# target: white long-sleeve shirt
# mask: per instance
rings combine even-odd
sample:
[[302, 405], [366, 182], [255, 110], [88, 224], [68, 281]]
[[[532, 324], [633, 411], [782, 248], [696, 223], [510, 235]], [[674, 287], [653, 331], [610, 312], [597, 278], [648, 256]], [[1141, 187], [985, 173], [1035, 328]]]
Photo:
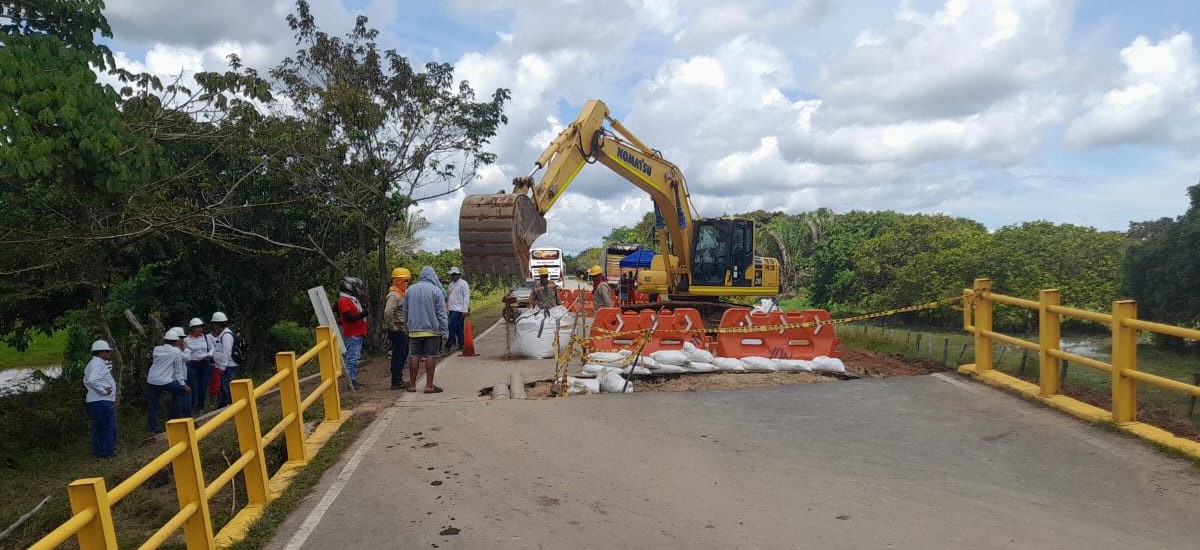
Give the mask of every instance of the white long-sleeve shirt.
[[187, 373], [185, 362], [185, 352], [177, 347], [169, 344], [164, 344], [153, 348], [152, 364], [147, 373], [147, 383], [154, 385], [163, 385], [175, 381], [186, 384]]
[[215, 342], [211, 334], [204, 334], [199, 337], [186, 336], [184, 339], [187, 349], [185, 353], [185, 360], [192, 361], [201, 361], [214, 356], [215, 348]]
[[229, 328], [225, 328], [221, 333], [216, 336], [213, 357], [215, 366], [222, 371], [229, 367], [236, 367], [237, 365], [232, 359], [231, 355], [234, 343], [234, 337], [233, 333]]
[[448, 310], [464, 313], [468, 313], [470, 308], [470, 292], [468, 283], [461, 278], [457, 281], [453, 281], [448, 284]]
[[115, 401], [116, 395], [115, 381], [111, 372], [111, 364], [98, 356], [94, 356], [85, 367], [83, 379], [83, 384], [87, 390], [85, 402], [106, 401]]

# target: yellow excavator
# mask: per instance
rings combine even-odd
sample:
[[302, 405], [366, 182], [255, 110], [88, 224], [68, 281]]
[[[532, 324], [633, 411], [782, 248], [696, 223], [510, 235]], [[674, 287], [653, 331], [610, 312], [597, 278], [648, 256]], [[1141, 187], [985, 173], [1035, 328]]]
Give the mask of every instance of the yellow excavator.
[[[641, 292], [668, 296], [675, 301], [715, 302], [721, 297], [744, 296], [772, 297], [779, 293], [779, 261], [755, 255], [754, 221], [735, 217], [695, 218], [686, 183], [681, 170], [610, 117], [608, 107], [599, 99], [588, 100], [577, 119], [562, 131], [545, 150], [528, 176], [513, 178], [513, 192], [467, 196], [460, 209], [459, 233], [465, 271], [475, 277], [525, 277], [528, 272], [530, 246], [546, 229], [545, 215], [585, 166], [597, 161], [648, 194], [654, 203], [660, 252], [652, 258], [651, 268], [639, 272], [638, 287]], [[534, 181], [534, 175], [543, 170], [540, 180]]]

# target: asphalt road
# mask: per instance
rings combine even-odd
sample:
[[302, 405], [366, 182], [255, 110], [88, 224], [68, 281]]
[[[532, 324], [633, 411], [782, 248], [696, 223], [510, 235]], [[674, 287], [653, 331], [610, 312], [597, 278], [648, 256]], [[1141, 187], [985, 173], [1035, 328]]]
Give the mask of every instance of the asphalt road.
[[580, 548], [1015, 549], [1111, 549], [1200, 548], [1200, 470], [1189, 463], [1159, 454], [1142, 444], [955, 376], [941, 375], [722, 391], [584, 396], [539, 401], [486, 401], [473, 397], [476, 389], [502, 380], [508, 370], [524, 370], [530, 377], [551, 367], [547, 361], [494, 361], [500, 328], [482, 338], [484, 358], [446, 360], [438, 369], [448, 393], [434, 395], [406, 394], [373, 425], [322, 482], [303, 508], [285, 523], [270, 548]]

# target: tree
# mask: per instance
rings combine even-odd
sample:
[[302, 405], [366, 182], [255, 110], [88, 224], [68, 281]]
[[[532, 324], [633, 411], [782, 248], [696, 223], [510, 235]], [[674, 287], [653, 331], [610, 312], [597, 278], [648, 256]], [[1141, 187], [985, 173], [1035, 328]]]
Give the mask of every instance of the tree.
[[[1173, 220], [1164, 218], [1153, 222], [1131, 223], [1129, 234], [1133, 240], [1123, 264], [1124, 280], [1123, 288], [1139, 305], [1139, 316], [1162, 322], [1195, 327], [1200, 326], [1200, 255], [1200, 183], [1188, 188], [1190, 204], [1185, 213]], [[1162, 339], [1163, 343], [1178, 344], [1178, 339]]]
[[603, 244], [617, 243], [641, 245], [654, 250], [658, 249], [658, 241], [656, 237], [655, 218], [653, 212], [648, 212], [636, 223], [632, 226], [623, 226], [612, 229], [602, 240]]
[[[280, 83], [282, 93], [308, 122], [321, 129], [323, 140], [312, 143], [309, 153], [318, 163], [308, 177], [314, 184], [328, 186], [333, 203], [345, 211], [348, 221], [358, 226], [363, 241], [370, 241], [376, 258], [375, 277], [368, 276], [369, 288], [379, 289], [375, 297], [381, 311], [390, 268], [387, 262], [388, 237], [394, 225], [407, 223], [411, 207], [421, 201], [455, 192], [473, 180], [479, 167], [494, 162], [494, 155], [483, 150], [502, 123], [508, 122], [502, 110], [510, 95], [507, 89], [495, 89], [487, 100], [476, 101], [475, 92], [466, 81], [455, 83], [450, 63], [427, 63], [421, 71], [394, 50], [381, 50], [376, 42], [378, 31], [367, 26], [368, 19], [361, 15], [343, 39], [321, 31], [306, 0], [300, 0], [286, 22], [296, 34], [297, 53], [270, 71]], [[364, 253], [354, 267], [367, 273]], [[374, 316], [382, 327], [382, 316]]]

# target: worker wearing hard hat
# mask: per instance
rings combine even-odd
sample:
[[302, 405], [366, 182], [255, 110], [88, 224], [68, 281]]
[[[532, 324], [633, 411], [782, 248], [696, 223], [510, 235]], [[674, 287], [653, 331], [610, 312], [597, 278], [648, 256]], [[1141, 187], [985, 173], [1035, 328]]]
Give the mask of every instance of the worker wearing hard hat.
[[404, 267], [397, 267], [392, 270], [391, 277], [392, 284], [389, 289], [384, 310], [384, 317], [388, 323], [388, 336], [391, 347], [390, 372], [392, 389], [406, 389], [403, 380], [403, 372], [408, 356], [408, 336], [405, 323], [404, 299], [412, 273]]
[[614, 306], [614, 298], [612, 289], [608, 284], [602, 269], [598, 265], [594, 265], [587, 271], [593, 284], [593, 302], [596, 309]]
[[540, 267], [537, 272], [539, 279], [532, 291], [530, 297], [530, 306], [536, 309], [548, 309], [557, 306], [561, 304], [556, 284], [549, 279], [549, 269], [545, 267]]
[[[147, 372], [147, 416], [148, 426], [151, 433], [161, 433], [163, 429], [159, 422], [159, 410], [161, 394], [165, 392], [171, 395], [167, 419], [190, 417], [191, 403], [188, 395], [192, 387], [188, 382], [189, 371], [186, 365], [187, 345], [184, 340], [185, 336], [182, 329], [177, 327], [167, 331], [163, 338], [163, 343], [152, 350], [152, 364]], [[203, 330], [203, 322], [196, 326]]]
[[117, 390], [115, 380], [111, 372], [111, 364], [110, 359], [113, 348], [106, 340], [97, 340], [91, 345], [92, 358], [86, 365], [82, 381], [87, 390], [85, 405], [92, 422], [92, 453], [95, 458], [111, 458], [115, 456], [116, 430], [115, 402]]

